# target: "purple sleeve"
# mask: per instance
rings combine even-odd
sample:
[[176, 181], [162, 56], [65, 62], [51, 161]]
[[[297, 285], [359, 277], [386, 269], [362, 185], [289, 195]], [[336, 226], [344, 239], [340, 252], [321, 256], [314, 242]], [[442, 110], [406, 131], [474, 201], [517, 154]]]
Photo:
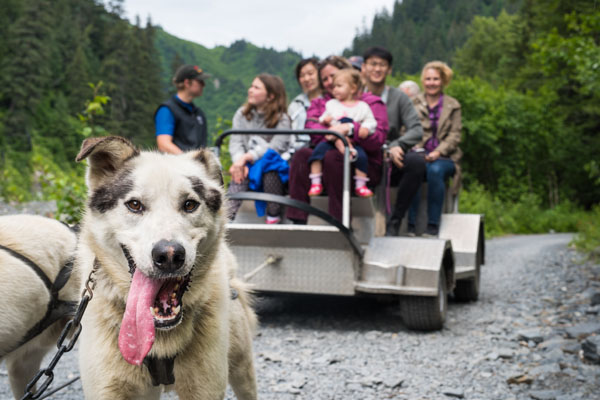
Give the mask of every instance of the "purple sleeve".
[[[310, 105], [307, 111], [307, 118], [305, 126], [305, 129], [309, 129], [328, 130], [330, 126], [326, 126], [319, 123], [319, 117], [324, 113], [325, 109], [326, 99], [322, 97], [320, 97], [313, 100]], [[324, 136], [318, 136], [314, 135], [316, 136], [311, 136], [311, 144], [315, 145], [325, 140]]]
[[[389, 126], [388, 121], [387, 108], [380, 98], [371, 94], [365, 93], [362, 99], [364, 101], [369, 105], [377, 123], [376, 129], [374, 133], [366, 138], [361, 139], [356, 136], [355, 141], [359, 145], [368, 153], [381, 152], [381, 148], [385, 142]], [[355, 122], [355, 133], [360, 129], [360, 124]]]

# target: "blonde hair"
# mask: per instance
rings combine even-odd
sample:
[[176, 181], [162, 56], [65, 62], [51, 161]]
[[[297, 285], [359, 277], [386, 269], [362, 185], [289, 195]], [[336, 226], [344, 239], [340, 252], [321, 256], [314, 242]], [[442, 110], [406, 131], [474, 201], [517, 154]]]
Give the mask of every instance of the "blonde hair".
[[356, 87], [356, 89], [353, 94], [353, 98], [362, 93], [363, 87], [363, 83], [359, 72], [356, 69], [352, 68], [350, 69], [342, 69], [335, 73], [333, 80], [334, 84], [338, 80], [344, 80], [350, 84]]
[[444, 88], [448, 86], [453, 76], [453, 72], [451, 68], [444, 62], [440, 61], [431, 61], [426, 64], [423, 68], [421, 75], [421, 81], [424, 82], [425, 71], [429, 69], [435, 69], [440, 75], [441, 81]]

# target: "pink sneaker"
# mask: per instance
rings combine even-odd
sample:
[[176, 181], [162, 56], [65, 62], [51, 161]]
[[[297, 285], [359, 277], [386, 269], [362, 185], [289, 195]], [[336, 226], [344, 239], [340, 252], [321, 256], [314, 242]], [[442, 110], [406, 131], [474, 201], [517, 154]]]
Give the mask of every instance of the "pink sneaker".
[[267, 216], [266, 220], [266, 224], [277, 224], [281, 221], [280, 217], [275, 217]]
[[373, 196], [373, 192], [366, 186], [363, 186], [359, 188], [355, 188], [355, 194], [360, 197], [371, 197]]
[[308, 193], [309, 196], [317, 196], [321, 194], [323, 190], [323, 185], [321, 184], [312, 184]]

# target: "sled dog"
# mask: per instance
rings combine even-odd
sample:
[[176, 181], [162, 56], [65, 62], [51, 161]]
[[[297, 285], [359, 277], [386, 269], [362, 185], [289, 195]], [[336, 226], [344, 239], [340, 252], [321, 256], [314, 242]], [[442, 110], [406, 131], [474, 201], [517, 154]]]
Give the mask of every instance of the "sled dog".
[[178, 156], [138, 150], [126, 139], [119, 137], [86, 138], [76, 161], [87, 159], [88, 200], [82, 223], [76, 263], [87, 274], [93, 267], [96, 284], [93, 297], [83, 317], [79, 349], [81, 377], [85, 399], [158, 399], [162, 390], [174, 390], [180, 399], [223, 399], [229, 381], [238, 399], [256, 399], [256, 387], [251, 342], [257, 319], [251, 308], [248, 291], [234, 276], [236, 262], [225, 241], [226, 215], [222, 175], [217, 158], [210, 151], [202, 149]]
[[69, 317], [74, 313], [81, 296], [80, 288], [81, 282], [79, 275], [72, 269], [77, 239], [76, 234], [68, 227], [58, 221], [45, 217], [30, 215], [8, 215], [0, 217], [0, 301], [3, 309], [0, 324], [0, 358], [6, 362], [11, 389], [16, 399], [23, 397], [27, 383], [34, 377], [40, 368], [41, 361], [48, 351], [56, 348], [57, 340]]

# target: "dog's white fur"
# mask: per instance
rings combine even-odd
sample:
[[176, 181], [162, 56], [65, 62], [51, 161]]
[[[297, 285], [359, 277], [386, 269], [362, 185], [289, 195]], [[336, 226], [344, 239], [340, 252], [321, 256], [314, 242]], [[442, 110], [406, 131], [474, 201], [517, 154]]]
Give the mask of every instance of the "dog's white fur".
[[[257, 320], [250, 307], [248, 295], [243, 285], [234, 278], [235, 260], [225, 241], [225, 204], [220, 167], [215, 156], [205, 149], [177, 156], [148, 152], [139, 152], [124, 138], [110, 137], [85, 140], [78, 158], [89, 160], [87, 180], [89, 191], [89, 198], [82, 226], [77, 263], [87, 275], [97, 259], [99, 267], [95, 273], [96, 287], [84, 317], [79, 349], [81, 377], [86, 399], [157, 399], [163, 389], [176, 391], [180, 399], [223, 399], [228, 381], [239, 399], [256, 399], [256, 387], [251, 349], [252, 334]], [[175, 357], [174, 369], [175, 385], [153, 387], [147, 367], [131, 365], [125, 361], [118, 348], [118, 337], [132, 278], [123, 246], [127, 248], [136, 267], [149, 277], [160, 276], [152, 258], [153, 245], [162, 240], [178, 242], [185, 250], [185, 261], [176, 275], [181, 277], [191, 272], [191, 282], [183, 297], [183, 317], [180, 324], [169, 330], [156, 330], [156, 339], [148, 356], [157, 357]], [[193, 212], [182, 212], [182, 203], [191, 199], [199, 205]], [[128, 205], [132, 199], [143, 204], [144, 212], [134, 212]], [[232, 300], [232, 287], [240, 295]]]
[[[0, 274], [3, 278], [0, 282], [0, 304], [2, 304], [2, 317], [0, 325], [0, 356], [4, 355], [12, 391], [16, 399], [22, 398], [27, 384], [39, 370], [41, 361], [47, 352], [55, 347], [60, 333], [64, 327], [67, 318], [57, 321], [36, 337], [17, 348], [29, 330], [44, 317], [51, 297], [47, 288], [31, 267], [7, 251], [0, 249]], [[0, 244], [27, 258], [38, 266], [53, 283], [60, 270], [74, 253], [77, 239], [75, 234], [65, 225], [55, 220], [39, 216], [27, 215], [0, 216]], [[79, 274], [74, 269], [68, 282], [59, 292], [59, 300], [79, 302], [81, 281]]]

